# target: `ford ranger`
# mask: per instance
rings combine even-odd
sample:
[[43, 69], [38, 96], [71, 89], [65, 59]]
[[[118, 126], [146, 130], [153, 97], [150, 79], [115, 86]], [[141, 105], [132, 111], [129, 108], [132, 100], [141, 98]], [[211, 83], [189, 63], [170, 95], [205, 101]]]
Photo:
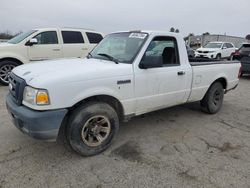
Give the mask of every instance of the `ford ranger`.
[[202, 111], [212, 114], [217, 113], [222, 107], [224, 93], [237, 87], [239, 80], [240, 69], [241, 65], [238, 61], [229, 61], [201, 62], [196, 59], [194, 62], [189, 62], [184, 41], [182, 37], [175, 33], [146, 31], [132, 31], [108, 34], [85, 59], [76, 59], [53, 60], [20, 66], [12, 70], [9, 79], [9, 93], [6, 99], [7, 108], [15, 126], [24, 133], [34, 138], [46, 140], [56, 140], [60, 131], [65, 132], [65, 137], [71, 147], [80, 154], [86, 156], [95, 155], [107, 149], [119, 129], [119, 122], [128, 120], [132, 117], [156, 110], [185, 103], [200, 101]]

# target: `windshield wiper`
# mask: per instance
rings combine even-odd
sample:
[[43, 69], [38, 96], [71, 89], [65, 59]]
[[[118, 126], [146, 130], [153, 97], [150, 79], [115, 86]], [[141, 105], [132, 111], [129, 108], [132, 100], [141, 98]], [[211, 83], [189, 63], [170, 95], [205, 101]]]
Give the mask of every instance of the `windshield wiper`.
[[117, 59], [107, 54], [103, 53], [101, 53], [97, 54], [97, 55], [106, 57], [110, 60], [116, 63], [117, 65], [119, 63]]

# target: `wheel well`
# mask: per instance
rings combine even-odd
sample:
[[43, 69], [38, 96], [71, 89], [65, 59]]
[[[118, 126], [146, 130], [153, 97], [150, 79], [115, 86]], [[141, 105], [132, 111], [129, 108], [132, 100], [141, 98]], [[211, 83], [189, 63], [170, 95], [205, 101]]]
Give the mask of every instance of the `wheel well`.
[[107, 95], [99, 95], [95, 96], [89, 97], [79, 102], [72, 107], [71, 106], [70, 111], [74, 110], [75, 109], [84, 103], [92, 101], [101, 102], [107, 103], [108, 104], [114, 108], [118, 115], [120, 120], [122, 120], [124, 117], [124, 110], [122, 105], [119, 100], [114, 97]]
[[222, 78], [219, 78], [212, 83], [211, 85], [216, 82], [220, 82], [225, 90], [227, 87], [227, 82], [225, 78], [221, 77]]
[[19, 60], [15, 58], [2, 58], [1, 60], [0, 58], [0, 62], [5, 61], [13, 61], [19, 64], [20, 65], [24, 64]]

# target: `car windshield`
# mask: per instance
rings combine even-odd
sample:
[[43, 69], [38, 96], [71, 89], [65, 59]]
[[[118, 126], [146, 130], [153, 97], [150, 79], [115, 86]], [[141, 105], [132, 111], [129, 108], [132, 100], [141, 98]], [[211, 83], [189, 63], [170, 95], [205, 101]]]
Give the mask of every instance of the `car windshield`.
[[204, 48], [221, 48], [222, 44], [223, 43], [209, 43], [205, 45]]
[[117, 33], [111, 34], [105, 37], [94, 49], [91, 53], [91, 58], [104, 59], [106, 60], [111, 58], [106, 58], [109, 56], [121, 63], [132, 63], [137, 54], [141, 48], [148, 35], [149, 34], [138, 32], [124, 32], [122, 33]]
[[8, 43], [15, 44], [19, 43], [29, 36], [35, 32], [37, 31], [35, 30], [30, 30], [32, 31], [25, 32], [20, 34], [6, 42]]

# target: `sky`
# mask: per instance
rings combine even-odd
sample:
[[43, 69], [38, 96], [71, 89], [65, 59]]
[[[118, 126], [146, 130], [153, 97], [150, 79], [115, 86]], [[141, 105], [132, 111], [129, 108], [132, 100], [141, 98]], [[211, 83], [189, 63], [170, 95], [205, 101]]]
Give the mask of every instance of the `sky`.
[[73, 27], [88, 28], [108, 34], [110, 32], [125, 30], [135, 30], [139, 29], [154, 30], [165, 30], [169, 31], [171, 27], [178, 28], [183, 37], [190, 33], [199, 34], [206, 32], [213, 34], [224, 34], [243, 37], [250, 33], [250, 0], [150, 0], [68, 0], [0, 0], [0, 32], [9, 31], [14, 34], [20, 31], [24, 31], [36, 28], [47, 27]]

